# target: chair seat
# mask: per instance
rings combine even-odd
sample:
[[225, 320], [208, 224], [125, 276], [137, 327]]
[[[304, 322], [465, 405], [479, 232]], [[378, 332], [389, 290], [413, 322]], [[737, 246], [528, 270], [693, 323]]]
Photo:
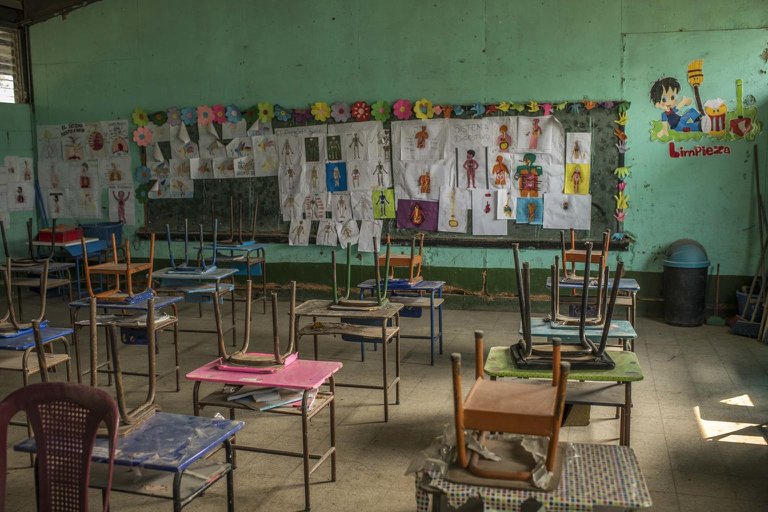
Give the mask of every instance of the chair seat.
[[130, 265], [125, 263], [105, 263], [89, 266], [89, 273], [133, 273], [148, 270], [152, 267], [152, 263], [131, 263]]
[[[564, 262], [579, 262], [583, 263], [586, 259], [586, 250], [578, 249], [567, 249], [564, 253]], [[602, 252], [592, 252], [591, 259], [591, 263], [600, 263], [602, 259]]]
[[[413, 260], [411, 259], [410, 255], [390, 255], [390, 266], [393, 267], [411, 266], [411, 260], [414, 265], [421, 263], [422, 259], [422, 255], [414, 255]], [[379, 264], [382, 265], [386, 263], [386, 256], [379, 256]]]
[[492, 381], [480, 379], [475, 382], [464, 403], [464, 426], [469, 429], [547, 436], [551, 435], [556, 399], [557, 387], [548, 382], [515, 380], [507, 381]]

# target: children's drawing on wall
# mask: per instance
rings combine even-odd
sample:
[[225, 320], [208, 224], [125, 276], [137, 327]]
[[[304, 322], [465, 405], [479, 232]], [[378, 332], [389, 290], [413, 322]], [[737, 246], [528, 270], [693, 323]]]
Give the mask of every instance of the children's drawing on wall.
[[380, 159], [376, 163], [373, 169], [373, 175], [376, 182], [376, 186], [381, 187], [387, 187], [391, 185], [391, 174], [388, 168], [389, 167], [389, 163]]
[[325, 219], [319, 221], [316, 234], [316, 245], [329, 246], [337, 246], [338, 241], [335, 221]]
[[[715, 140], [736, 140], [741, 139], [754, 140], [757, 135], [762, 132], [762, 124], [758, 119], [756, 101], [753, 96], [743, 97], [743, 80], [734, 78], [736, 111], [729, 111], [725, 94], [733, 85], [727, 86], [722, 83], [704, 86], [705, 73], [703, 60], [693, 60], [687, 66], [687, 83], [691, 88], [695, 97], [695, 102], [685, 94], [684, 85], [674, 76], [665, 76], [652, 83], [649, 94], [652, 105], [661, 111], [660, 119], [651, 121], [650, 136], [651, 140], [665, 143], [674, 141], [699, 140], [705, 137]], [[702, 102], [702, 96], [708, 99]]]
[[194, 195], [194, 182], [188, 176], [178, 175], [170, 177], [170, 188], [169, 197], [173, 198], [184, 199], [192, 198]]
[[69, 216], [65, 212], [66, 206], [66, 202], [64, 198], [64, 191], [58, 191], [56, 192], [49, 192], [47, 196], [48, 197], [47, 204], [47, 213], [50, 218], [55, 219]]
[[304, 174], [308, 182], [308, 188], [310, 192], [315, 194], [326, 191], [326, 180], [324, 175], [323, 168], [320, 163], [315, 162], [304, 164]]
[[303, 204], [304, 218], [311, 220], [320, 220], [325, 219], [325, 215], [327, 202], [327, 196], [326, 192], [321, 194], [310, 194], [305, 197]]
[[192, 180], [199, 179], [212, 179], [213, 177], [212, 160], [204, 158], [192, 158], [190, 161], [190, 172]]
[[38, 160], [56, 160], [62, 158], [61, 135], [61, 127], [58, 125], [43, 125], [37, 127], [37, 138]]
[[345, 162], [330, 162], [325, 164], [326, 172], [326, 187], [329, 192], [345, 191], [348, 190], [347, 179], [347, 168]]
[[212, 162], [213, 168], [214, 177], [218, 179], [227, 179], [235, 177], [234, 170], [234, 163], [233, 159], [225, 157], [218, 158], [213, 158]]
[[570, 132], [566, 134], [566, 154], [565, 163], [584, 163], [589, 164], [591, 160], [591, 133], [587, 132]]
[[374, 220], [374, 214], [371, 194], [369, 190], [358, 190], [356, 191], [351, 191], [350, 196], [353, 219], [360, 220]]
[[517, 197], [513, 194], [511, 190], [496, 190], [496, 220], [514, 220], [516, 216], [516, 207]]
[[234, 159], [235, 178], [242, 178], [251, 177], [255, 176], [254, 160], [252, 154], [247, 154], [247, 155], [240, 157]]
[[226, 147], [222, 141], [213, 123], [205, 125], [198, 125], [198, 142], [199, 148], [198, 153], [200, 157], [207, 158], [225, 158], [227, 155]]
[[397, 202], [396, 214], [397, 224], [398, 228], [415, 229], [426, 231], [437, 231], [439, 215], [439, 206], [437, 201], [399, 199]]
[[89, 190], [98, 189], [99, 185], [98, 174], [98, 161], [81, 161], [83, 162], [70, 163], [70, 173], [71, 187], [76, 189]]
[[337, 234], [339, 243], [342, 248], [346, 248], [350, 244], [356, 244], [359, 240], [359, 230], [357, 221], [353, 220], [347, 220], [345, 221], [341, 221], [336, 223]]
[[170, 167], [168, 161], [148, 161], [147, 165], [149, 168], [153, 179], [159, 179], [166, 178], [170, 176]]
[[357, 251], [363, 253], [370, 253], [374, 252], [374, 240], [375, 242], [375, 247], [378, 248], [379, 254], [384, 252], [381, 248], [381, 235], [383, 222], [379, 220], [364, 220], [360, 223], [358, 244]]
[[99, 193], [97, 189], [80, 189], [75, 191], [77, 214], [78, 217], [87, 217], [92, 218], [101, 217], [101, 213], [99, 209]]
[[508, 188], [510, 185], [510, 177], [509, 162], [503, 155], [497, 155], [491, 169], [491, 175], [492, 183], [495, 188]]
[[286, 221], [302, 218], [303, 208], [303, 200], [298, 196], [291, 194], [281, 194], [281, 209], [283, 220]]
[[30, 211], [34, 209], [35, 196], [34, 193], [34, 186], [32, 183], [24, 182], [10, 183], [9, 194], [8, 209], [11, 211]]
[[65, 189], [66, 185], [63, 180], [66, 175], [66, 170], [67, 163], [60, 160], [47, 160], [38, 162], [38, 179], [42, 189], [53, 190], [59, 191]]
[[518, 197], [516, 205], [516, 223], [521, 224], [543, 225], [544, 207], [543, 198], [539, 197]]
[[111, 189], [109, 192], [109, 217], [111, 222], [121, 222], [130, 225], [135, 225], [135, 203], [131, 188], [125, 188]]
[[[338, 161], [342, 160], [341, 135], [328, 135], [326, 139], [327, 155], [327, 161]], [[305, 142], [311, 140], [309, 139], [305, 139]], [[309, 160], [309, 157], [307, 161], [316, 161], [314, 160]]]
[[85, 130], [86, 149], [85, 158], [95, 160], [105, 158], [107, 154], [106, 147], [106, 138], [103, 132], [101, 123], [88, 123], [83, 125]]
[[491, 189], [480, 188], [472, 190], [472, 235], [507, 235], [507, 220], [496, 220], [496, 191]]
[[455, 165], [454, 160], [450, 158], [450, 163], [400, 162], [401, 175], [396, 176], [396, 197], [401, 198], [426, 199], [439, 200], [439, 189], [444, 186], [455, 186]]
[[367, 159], [367, 147], [368, 145], [363, 139], [358, 132], [353, 132], [348, 144], [346, 144], [351, 159]]
[[82, 123], [70, 123], [68, 124], [62, 124], [60, 128], [63, 158], [65, 160], [85, 160], [85, 150], [87, 143], [85, 128]]
[[168, 174], [167, 176], [158, 178], [154, 183], [150, 189], [147, 194], [149, 199], [162, 199], [171, 198], [170, 187], [171, 180]]
[[234, 122], [227, 122], [223, 123], [222, 128], [222, 138], [227, 139], [241, 138], [247, 136], [247, 124], [245, 120], [241, 119], [240, 121]]
[[277, 144], [273, 135], [260, 135], [252, 137], [252, 142], [255, 172], [257, 177], [266, 176], [273, 176], [277, 175], [278, 163]]
[[515, 176], [517, 183], [519, 197], [538, 197], [540, 184], [539, 181], [542, 174], [542, 166], [538, 165], [534, 165], [537, 157], [535, 153], [526, 153], [523, 157], [523, 165], [519, 165], [516, 169]]
[[518, 130], [517, 149], [520, 150], [536, 152], [547, 152], [560, 149], [553, 146], [553, 133], [562, 131], [562, 127], [558, 121], [552, 116], [542, 116], [540, 117], [518, 117]]
[[468, 212], [470, 206], [471, 196], [470, 192], [464, 188], [450, 187], [441, 187], [440, 192], [439, 208], [438, 231], [447, 232], [466, 233]]
[[332, 219], [338, 221], [344, 221], [352, 219], [352, 210], [351, 197], [349, 193], [337, 193], [332, 193], [331, 200], [331, 209]]
[[433, 120], [406, 121], [393, 123], [393, 127], [399, 131], [400, 151], [400, 159], [405, 161], [422, 160], [442, 160], [446, 158], [445, 150], [450, 129], [446, 119], [431, 119]]
[[395, 218], [395, 209], [394, 190], [391, 188], [379, 188], [371, 191], [371, 197], [374, 213], [374, 219], [391, 219]]
[[590, 190], [590, 181], [591, 167], [589, 164], [567, 163], [565, 166], [565, 178], [564, 193], [569, 194], [589, 194]]
[[99, 173], [101, 177], [101, 183], [111, 188], [114, 187], [133, 186], [133, 177], [130, 171], [130, 157], [116, 157], [116, 158], [101, 160], [99, 162]]
[[281, 164], [286, 165], [294, 164], [300, 161], [300, 157], [299, 138], [296, 136], [292, 136], [281, 136], [279, 139], [279, 160]]
[[424, 169], [419, 176], [418, 179], [419, 194], [428, 196], [431, 192], [431, 177], [429, 169]]
[[376, 133], [376, 158], [381, 161], [387, 161], [391, 160], [391, 133], [389, 129], [379, 128]]
[[307, 246], [309, 243], [309, 238], [311, 226], [311, 221], [302, 219], [292, 219], [289, 229], [289, 246]]
[[348, 185], [350, 190], [369, 189], [371, 188], [370, 177], [366, 168], [367, 161], [352, 160], [347, 163], [348, 173]]
[[543, 227], [546, 229], [566, 229], [589, 230], [591, 223], [591, 195], [572, 195], [556, 193], [548, 193], [544, 195], [543, 220]]
[[459, 162], [459, 186], [466, 189], [485, 188], [487, 183], [486, 176], [486, 148], [482, 146], [478, 146], [470, 148], [466, 147], [457, 147], [457, 156], [456, 161]]
[[320, 138], [316, 136], [304, 137], [304, 146], [305, 156], [304, 160], [307, 162], [320, 162]]
[[253, 143], [252, 138], [246, 137], [232, 139], [226, 146], [227, 155], [231, 158], [240, 158], [252, 155], [253, 153]]
[[24, 182], [34, 182], [33, 163], [33, 158], [23, 158], [19, 157], [17, 160], [17, 178]]
[[128, 156], [129, 152], [128, 138], [129, 128], [127, 120], [114, 120], [110, 121], [101, 121], [101, 128], [106, 140], [106, 152], [108, 157], [119, 157]]

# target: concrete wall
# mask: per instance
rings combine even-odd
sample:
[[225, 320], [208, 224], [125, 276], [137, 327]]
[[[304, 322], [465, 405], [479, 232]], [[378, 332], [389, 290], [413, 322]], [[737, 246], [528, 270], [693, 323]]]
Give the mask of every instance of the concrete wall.
[[[245, 107], [262, 100], [298, 108], [314, 101], [425, 97], [442, 102], [605, 99], [631, 100], [628, 163], [633, 166], [627, 190], [632, 200], [625, 227], [638, 241], [622, 258], [645, 284], [644, 297], [659, 296], [660, 253], [671, 241], [688, 237], [700, 240], [728, 278], [723, 294], [731, 298], [735, 284], [752, 273], [757, 256], [751, 142], [729, 142], [732, 153], [726, 157], [669, 159], [666, 145], [649, 141], [649, 123], [660, 116], [647, 97], [651, 83], [662, 76], [676, 76], [684, 85], [682, 94], [693, 95], [685, 80], [686, 63], [698, 57], [705, 60], [705, 94], [735, 103], [735, 78], [743, 78], [746, 93], [757, 97], [763, 124], [768, 118], [768, 67], [760, 55], [768, 45], [768, 11], [763, 0], [682, 0], [675, 3], [645, 0], [442, 1], [298, 0], [225, 0], [104, 0], [73, 13], [32, 27], [32, 58], [38, 124], [128, 117], [135, 105], [151, 110], [198, 104], [235, 103]], [[460, 286], [479, 289], [481, 268], [505, 277], [492, 286], [505, 289], [511, 260], [509, 250], [430, 247], [426, 263], [436, 275], [456, 278]], [[275, 275], [317, 280], [317, 262], [329, 259], [320, 249], [275, 246], [268, 249]], [[536, 269], [549, 267], [552, 251], [529, 251], [525, 255]], [[759, 137], [761, 161], [766, 162], [766, 135]]]

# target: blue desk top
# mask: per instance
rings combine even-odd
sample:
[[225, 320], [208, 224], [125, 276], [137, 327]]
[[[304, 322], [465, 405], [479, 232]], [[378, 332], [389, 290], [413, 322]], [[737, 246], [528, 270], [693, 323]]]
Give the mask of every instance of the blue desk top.
[[[406, 280], [397, 279], [389, 281], [387, 285], [388, 290], [428, 291], [431, 291], [440, 289], [445, 285], [445, 281], [422, 281], [412, 285]], [[357, 285], [358, 288], [365, 289], [374, 289], [376, 283], [375, 279], [369, 279]]]
[[[249, 243], [237, 245], [225, 245], [217, 244], [215, 248], [218, 251], [226, 251], [249, 252], [254, 251], [258, 249], [265, 249], [267, 245], [253, 242]], [[205, 250], [214, 250], [214, 245], [205, 246]]]
[[[158, 412], [135, 430], [118, 439], [115, 455], [115, 464], [122, 466], [136, 466], [162, 471], [183, 472], [192, 464], [203, 457], [244, 427], [244, 422]], [[104, 438], [97, 438], [93, 451], [92, 460], [98, 462], [108, 462], [108, 441]], [[36, 452], [36, 444], [34, 439], [30, 438], [14, 446], [14, 450], [24, 452]]]
[[[132, 304], [106, 301], [97, 301], [97, 307], [109, 310], [122, 310], [147, 311], [148, 299]], [[183, 297], [179, 296], [156, 296], [154, 306], [156, 311], [176, 303], [183, 302]], [[82, 299], [69, 303], [69, 307], [77, 309], [90, 307], [90, 299]]]
[[153, 272], [152, 279], [163, 281], [186, 281], [190, 282], [199, 281], [218, 281], [231, 276], [237, 273], [237, 269], [225, 268], [218, 268], [214, 271], [200, 274], [186, 273], [173, 273], [171, 267], [167, 267]]
[[[42, 274], [44, 266], [42, 263], [29, 266], [20, 266], [12, 265], [11, 270], [15, 273], [23, 273], [37, 275]], [[48, 274], [58, 272], [72, 268], [74, 268], [74, 263], [66, 262], [62, 262], [50, 261], [48, 268]], [[4, 264], [0, 266], [0, 270], [5, 271], [5, 266]]]
[[[34, 333], [31, 331], [13, 338], [0, 338], [0, 350], [24, 351], [35, 346], [34, 337]], [[73, 329], [68, 327], [62, 328], [49, 327], [40, 330], [43, 345], [50, 342], [73, 333]]]
[[[553, 328], [548, 320], [544, 318], [531, 318], [531, 333], [532, 337], [544, 337], [549, 338], [558, 337], [562, 339], [571, 339], [578, 338], [578, 327], [568, 328]], [[637, 333], [629, 321], [623, 320], [613, 320], [611, 323], [608, 336], [609, 339], [637, 339]], [[599, 338], [602, 334], [602, 327], [586, 327], [586, 335], [591, 339]], [[522, 333], [522, 327], [519, 332]]]
[[[621, 291], [640, 292], [640, 285], [635, 279], [621, 278], [619, 284], [619, 290]], [[560, 287], [566, 289], [582, 289], [583, 283], [564, 282], [560, 281]], [[546, 288], [551, 288], [551, 277], [547, 277], [546, 284]], [[613, 285], [613, 278], [610, 278], [607, 288], [612, 289]], [[595, 289], [597, 288], [596, 284], [591, 284], [589, 289]]]

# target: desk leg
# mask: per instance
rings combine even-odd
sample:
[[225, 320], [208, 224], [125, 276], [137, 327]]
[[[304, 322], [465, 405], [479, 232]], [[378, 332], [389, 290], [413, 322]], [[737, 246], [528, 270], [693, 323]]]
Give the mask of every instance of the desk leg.
[[[442, 355], [443, 353], [443, 304], [441, 303], [438, 307], [438, 311], [439, 343], [439, 354]], [[438, 291], [438, 299], [442, 299], [443, 295], [441, 286]]]
[[434, 297], [435, 293], [434, 290], [430, 292], [430, 364], [433, 365], [435, 364], [434, 355], [435, 331], [435, 320], [434, 301]]
[[308, 430], [307, 403], [307, 395], [308, 391], [304, 389], [302, 396], [302, 403], [301, 407], [302, 417], [302, 447], [303, 451], [302, 456], [305, 493], [305, 510], [308, 511], [311, 509], [310, 496], [310, 480], [309, 453]]
[[395, 325], [398, 329], [398, 330], [395, 336], [395, 366], [396, 388], [395, 386], [396, 394], [396, 404], [399, 405], [400, 403], [400, 328], [400, 316], [398, 312], [395, 317]]
[[82, 378], [79, 345], [79, 326], [76, 325], [79, 311], [79, 308], [72, 308], [70, 311], [71, 324], [73, 327], [73, 331], [72, 338], [74, 350], [75, 357], [75, 361], [77, 376], [77, 382], [82, 384]]
[[236, 281], [234, 276], [232, 276], [232, 286], [233, 286], [231, 294], [231, 303], [232, 325], [232, 346], [235, 347], [237, 343], [236, 334], [236, 316], [235, 312], [236, 306]]
[[[314, 333], [313, 338], [314, 358], [314, 360], [318, 360], [318, 335]], [[313, 324], [317, 322], [317, 317], [312, 316], [312, 320]]]
[[388, 344], [386, 328], [387, 328], [387, 320], [385, 319], [382, 323], [382, 344], [383, 384], [384, 406], [384, 421], [388, 423], [389, 410], [388, 412], [389, 401], [388, 403], [389, 390], [387, 362], [388, 354], [388, 350], [387, 346]]
[[624, 412], [622, 415], [624, 419], [624, 424], [623, 441], [621, 444], [625, 446], [630, 446], [631, 418], [632, 401], [631, 394], [631, 382], [627, 382], [625, 385], [625, 399]]
[[200, 416], [199, 396], [199, 392], [201, 381], [195, 381], [193, 388], [193, 416]]
[[224, 443], [226, 462], [230, 464], [231, 466], [230, 470], [227, 475], [227, 479], [226, 483], [227, 487], [227, 512], [234, 512], [234, 450], [231, 442], [228, 438]]
[[173, 508], [174, 512], [181, 512], [183, 505], [182, 506], [181, 494], [180, 490], [181, 482], [184, 472], [178, 472], [174, 474], [173, 489]]
[[76, 273], [77, 287], [77, 299], [80, 299], [82, 296], [81, 285], [80, 262], [80, 257], [75, 257], [74, 260]]
[[331, 455], [331, 481], [335, 482], [337, 478], [336, 473], [336, 415], [335, 406], [336, 402], [335, 389], [335, 378], [332, 374], [329, 380], [330, 387], [330, 391], [332, 395], [332, 400], [330, 406], [330, 444], [333, 451]]
[[175, 363], [176, 385], [176, 391], [179, 392], [180, 390], [180, 374], [179, 351], [178, 340], [179, 342], [179, 319], [177, 303], [176, 305], [175, 303], [171, 305], [173, 314], [176, 319], [173, 330], [173, 337], [174, 351]]

